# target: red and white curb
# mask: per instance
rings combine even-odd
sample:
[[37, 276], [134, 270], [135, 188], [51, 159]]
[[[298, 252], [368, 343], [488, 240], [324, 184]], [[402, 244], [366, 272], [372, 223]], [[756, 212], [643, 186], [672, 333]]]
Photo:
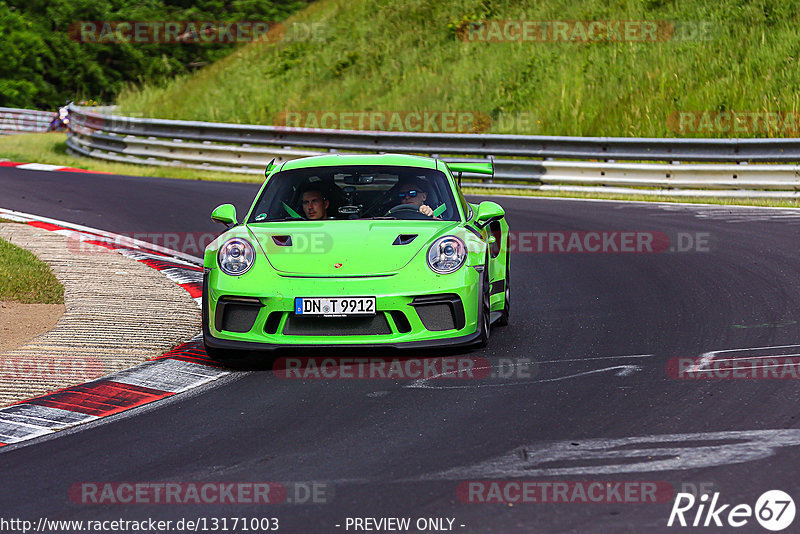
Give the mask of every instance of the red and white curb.
[[12, 167], [24, 170], [47, 171], [59, 171], [74, 172], [96, 174], [113, 174], [107, 172], [99, 171], [95, 171], [71, 167], [66, 166], [36, 163], [13, 162], [7, 161], [0, 161], [0, 167]]
[[[21, 442], [157, 401], [200, 386], [229, 374], [206, 356], [201, 333], [194, 338], [163, 355], [123, 371], [82, 384], [68, 387], [45, 395], [22, 401], [0, 409], [0, 447]], [[189, 292], [199, 307], [202, 296], [202, 266], [199, 258], [107, 232], [48, 218], [0, 208], [0, 217], [66, 235], [70, 238], [108, 248], [158, 270]]]

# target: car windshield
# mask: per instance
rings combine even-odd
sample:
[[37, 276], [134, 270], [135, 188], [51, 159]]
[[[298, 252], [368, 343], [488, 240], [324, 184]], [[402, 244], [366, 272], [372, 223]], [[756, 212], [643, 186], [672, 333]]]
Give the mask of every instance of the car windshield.
[[437, 170], [402, 166], [331, 166], [295, 169], [276, 173], [269, 180], [258, 199], [247, 223], [254, 223], [301, 220], [407, 219], [456, 221], [460, 217], [449, 180], [443, 172]]

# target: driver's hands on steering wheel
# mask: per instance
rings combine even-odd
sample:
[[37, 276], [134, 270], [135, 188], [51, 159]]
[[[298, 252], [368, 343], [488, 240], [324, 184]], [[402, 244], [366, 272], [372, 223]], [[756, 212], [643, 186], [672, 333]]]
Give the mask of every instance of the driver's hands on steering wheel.
[[[386, 212], [386, 216], [395, 216], [403, 212], [409, 213], [407, 217], [399, 217], [402, 218], [423, 219], [431, 216], [415, 205], [411, 204], [399, 204], [396, 205]], [[427, 206], [424, 207], [428, 208], [428, 213], [433, 213], [433, 210]]]
[[434, 210], [429, 206], [425, 204], [422, 204], [419, 208], [419, 212], [427, 216], [432, 217], [433, 215]]

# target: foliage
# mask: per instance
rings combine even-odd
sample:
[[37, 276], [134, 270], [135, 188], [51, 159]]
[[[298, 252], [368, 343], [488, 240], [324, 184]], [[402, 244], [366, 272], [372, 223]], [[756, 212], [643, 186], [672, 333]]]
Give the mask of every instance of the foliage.
[[307, 5], [308, 0], [234, 0], [228, 3], [217, 0], [44, 0], [0, 0], [0, 59], [0, 106], [46, 109], [54, 109], [66, 100], [111, 100], [125, 84], [158, 83], [168, 78], [188, 73], [227, 55], [236, 48], [234, 44], [114, 43], [80, 43], [75, 34], [70, 35], [71, 26], [81, 21], [280, 21], [293, 12]]

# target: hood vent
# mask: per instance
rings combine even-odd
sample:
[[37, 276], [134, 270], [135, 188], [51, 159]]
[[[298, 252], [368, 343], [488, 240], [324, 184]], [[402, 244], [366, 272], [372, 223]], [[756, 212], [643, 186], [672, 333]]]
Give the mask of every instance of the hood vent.
[[394, 239], [393, 245], [406, 245], [411, 243], [419, 234], [399, 234], [395, 240]]

